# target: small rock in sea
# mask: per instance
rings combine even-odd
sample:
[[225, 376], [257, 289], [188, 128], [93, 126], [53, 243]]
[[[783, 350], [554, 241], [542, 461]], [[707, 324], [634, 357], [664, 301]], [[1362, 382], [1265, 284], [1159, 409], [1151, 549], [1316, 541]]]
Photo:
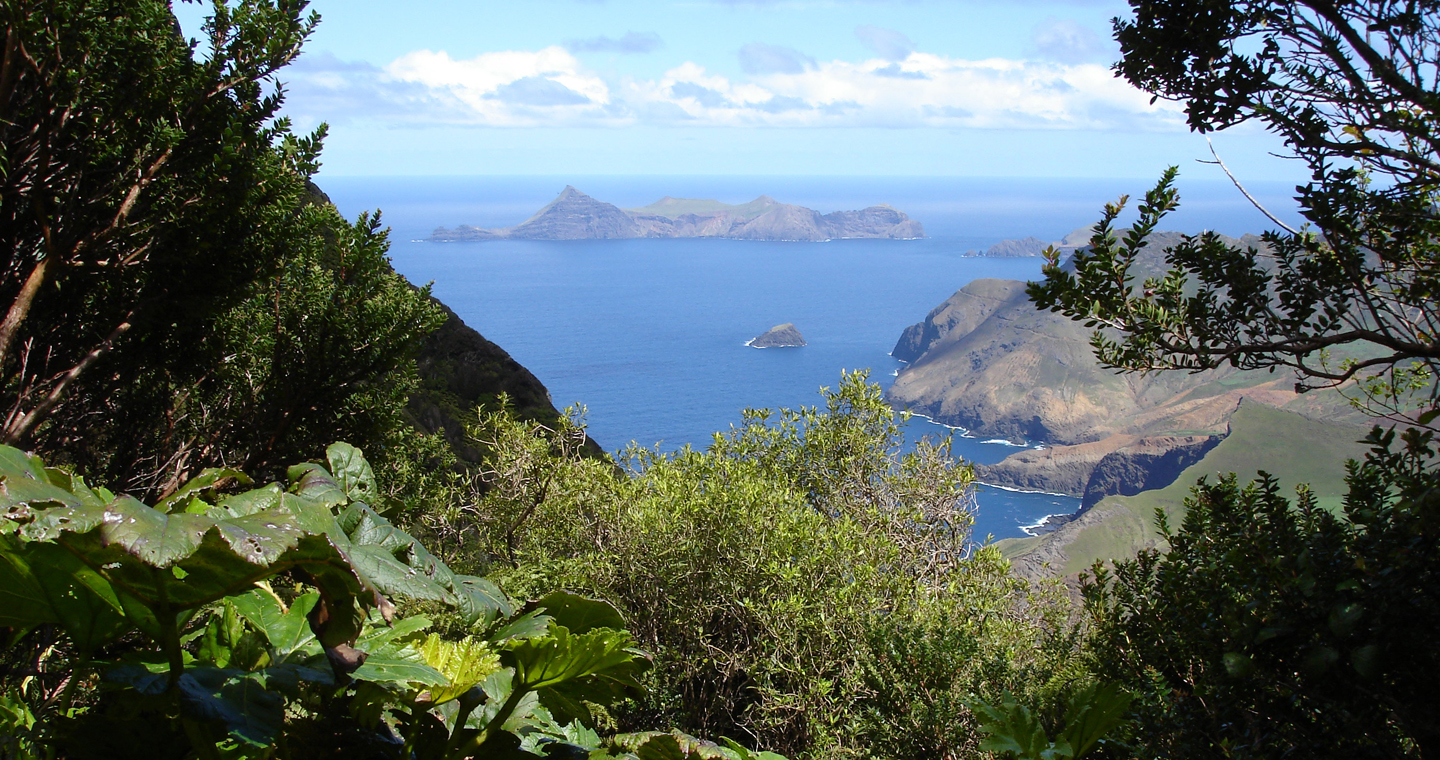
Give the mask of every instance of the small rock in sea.
[[774, 327], [750, 341], [747, 345], [756, 348], [791, 347], [799, 347], [808, 345], [793, 323], [785, 323]]

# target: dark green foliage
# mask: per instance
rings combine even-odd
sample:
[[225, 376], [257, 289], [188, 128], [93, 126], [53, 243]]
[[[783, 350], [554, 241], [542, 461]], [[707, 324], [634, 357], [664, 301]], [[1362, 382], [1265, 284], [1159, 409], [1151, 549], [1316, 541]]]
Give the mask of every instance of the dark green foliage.
[[[0, 435], [147, 499], [165, 495], [206, 467], [228, 466], [274, 477], [285, 463], [313, 455], [337, 438], [372, 447], [382, 464], [419, 470], [447, 459], [440, 445], [408, 433], [402, 407], [417, 384], [412, 359], [422, 340], [442, 322], [438, 308], [391, 270], [377, 216], [346, 223], [307, 179], [315, 171], [321, 133], [298, 139], [276, 115], [283, 92], [273, 87], [275, 72], [294, 57], [318, 18], [301, 19], [304, 2], [256, 0], [217, 5], [207, 28], [211, 55], [194, 61], [165, 2], [116, 3], [97, 0], [40, 0], [6, 5], [8, 90], [0, 93], [7, 172], [2, 181], [5, 247], [12, 259], [0, 268], [0, 362], [5, 420]], [[426, 486], [406, 478], [407, 500]]]
[[[453, 760], [471, 757], [536, 757], [576, 751], [593, 758], [651, 757], [735, 759], [752, 756], [677, 734], [598, 736], [595, 711], [641, 694], [637, 676], [649, 665], [609, 603], [558, 592], [518, 609], [489, 581], [457, 574], [360, 500], [379, 492], [371, 467], [353, 446], [332, 444], [326, 463], [292, 466], [288, 488], [276, 484], [208, 502], [198, 498], [212, 477], [185, 489], [193, 496], [151, 507], [86, 483], [7, 446], [0, 452], [0, 586], [6, 593], [0, 619], [10, 635], [0, 653], [9, 663], [34, 662], [34, 678], [6, 685], [0, 704], [0, 732], [6, 757], [35, 758], [48, 746], [69, 758], [146, 748], [151, 757], [308, 757], [345, 747], [358, 757]], [[448, 639], [430, 632], [426, 617], [397, 615], [390, 598], [437, 603], [449, 608], [464, 635]]]
[[[1435, 426], [1440, 379], [1436, 199], [1440, 189], [1440, 85], [1429, 72], [1440, 53], [1440, 7], [1433, 2], [1132, 0], [1135, 18], [1115, 22], [1125, 59], [1115, 68], [1135, 86], [1185, 103], [1192, 128], [1203, 132], [1254, 119], [1285, 139], [1313, 176], [1297, 196], [1308, 229], [1269, 232], [1263, 249], [1233, 249], [1207, 233], [1165, 250], [1169, 272], [1139, 282], [1131, 268], [1145, 236], [1178, 201], [1172, 168], [1146, 196], [1136, 227], [1123, 236], [1111, 229], [1123, 203], [1108, 206], [1089, 250], [1062, 267], [1052, 251], [1045, 280], [1028, 289], [1036, 303], [1098, 328], [1093, 343], [1102, 363], [1124, 370], [1288, 367], [1296, 373], [1298, 389], [1338, 385], [1366, 409], [1424, 428]], [[1402, 435], [1375, 430], [1366, 462], [1352, 465], [1343, 517], [1324, 512], [1304, 490], [1293, 505], [1268, 476], [1243, 488], [1233, 475], [1196, 488], [1180, 531], [1166, 534], [1170, 552], [1147, 551], [1109, 571], [1098, 565], [1085, 589], [1100, 677], [1120, 682], [1137, 696], [1131, 734], [1143, 758], [1273, 757], [1388, 758], [1440, 756], [1435, 632], [1440, 624], [1437, 474], [1429, 434], [1411, 428]]]
[[1192, 128], [1204, 132], [1255, 119], [1282, 137], [1311, 171], [1312, 182], [1296, 190], [1307, 229], [1270, 232], [1263, 250], [1230, 248], [1212, 234], [1197, 235], [1165, 251], [1169, 272], [1138, 283], [1130, 268], [1143, 234], [1178, 203], [1171, 170], [1146, 198], [1138, 225], [1122, 242], [1109, 228], [1123, 202], [1108, 209], [1089, 253], [1063, 269], [1052, 255], [1044, 281], [1029, 290], [1038, 305], [1122, 334], [1095, 336], [1101, 362], [1122, 369], [1292, 368], [1302, 389], [1360, 381], [1359, 395], [1371, 410], [1411, 419], [1436, 405], [1440, 361], [1440, 259], [1440, 220], [1434, 203], [1440, 188], [1439, 84], [1427, 71], [1440, 54], [1440, 8], [1433, 1], [1366, 0], [1339, 3], [1266, 0], [1157, 2], [1132, 0], [1135, 19], [1115, 21], [1125, 59], [1115, 67], [1132, 85], [1185, 103]]
[[[275, 269], [297, 206], [305, 196], [303, 177], [313, 170], [317, 137], [298, 139], [271, 121], [280, 100], [263, 94], [263, 82], [296, 55], [315, 20], [301, 21], [302, 3], [247, 2], [218, 16], [211, 28], [212, 58], [194, 62], [165, 2], [108, 2], [101, 0], [26, 0], [4, 5], [6, 78], [0, 93], [4, 172], [0, 185], [4, 217], [0, 344], [6, 402], [5, 441], [22, 440], [61, 405], [80, 380], [99, 375], [122, 387], [141, 366], [184, 367], [185, 348], [197, 347], [215, 317], [247, 296], [246, 287]], [[133, 360], [95, 364], [121, 345]]]
[[1407, 433], [1398, 451], [1394, 434], [1377, 432], [1370, 439], [1375, 448], [1363, 464], [1352, 464], [1344, 518], [1317, 509], [1304, 491], [1293, 506], [1267, 477], [1242, 489], [1233, 476], [1197, 487], [1180, 531], [1167, 535], [1169, 553], [1149, 551], [1108, 571], [1098, 566], [1084, 591], [1096, 634], [1092, 644], [1103, 677], [1116, 679], [1138, 694], [1138, 741], [1147, 757], [1283, 757], [1427, 757], [1440, 750], [1434, 717], [1440, 710], [1433, 684], [1440, 675], [1434, 632], [1440, 629], [1440, 495], [1429, 434]]
[[1114, 685], [1103, 686], [1092, 684], [1071, 694], [1066, 701], [1063, 724], [1054, 740], [1050, 739], [1040, 719], [1029, 709], [1007, 694], [998, 706], [976, 701], [971, 705], [981, 717], [981, 731], [989, 735], [980, 747], [1017, 760], [1068, 760], [1085, 757], [1103, 744], [1107, 735], [1120, 725], [1132, 701], [1132, 697]]

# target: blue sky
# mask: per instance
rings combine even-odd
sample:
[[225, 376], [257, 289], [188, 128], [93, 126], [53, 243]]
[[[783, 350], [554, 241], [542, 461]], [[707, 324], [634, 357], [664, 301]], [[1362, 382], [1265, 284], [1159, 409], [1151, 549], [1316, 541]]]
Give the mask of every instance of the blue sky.
[[[1119, 51], [1109, 35], [1110, 18], [1128, 13], [1126, 3], [1107, 0], [648, 0], [529, 0], [525, 2], [313, 0], [324, 20], [300, 60], [281, 74], [289, 90], [287, 112], [301, 129], [330, 124], [322, 175], [705, 174], [1072, 177], [1155, 177], [1166, 165], [1179, 164], [1186, 175], [1211, 179], [1224, 176], [1194, 160], [1209, 157], [1204, 139], [1187, 132], [1177, 105], [1151, 102], [1108, 71]], [[1304, 180], [1300, 166], [1268, 155], [1284, 147], [1257, 128], [1244, 127], [1214, 137], [1224, 159], [1247, 180]], [[203, 5], [176, 5], [187, 33], [198, 37]]]

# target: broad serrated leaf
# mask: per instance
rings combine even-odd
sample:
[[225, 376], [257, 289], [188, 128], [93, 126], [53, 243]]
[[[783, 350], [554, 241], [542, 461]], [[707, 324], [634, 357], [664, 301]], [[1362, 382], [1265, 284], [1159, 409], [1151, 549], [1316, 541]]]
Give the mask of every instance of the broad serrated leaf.
[[493, 643], [500, 643], [508, 641], [541, 637], [546, 635], [552, 620], [549, 616], [538, 610], [531, 610], [507, 622], [489, 636], [489, 640]]
[[479, 684], [486, 678], [500, 668], [500, 656], [484, 642], [468, 637], [459, 641], [447, 641], [433, 633], [420, 645], [419, 650], [426, 663], [442, 674], [448, 681], [447, 686], [431, 688], [429, 692], [431, 702], [438, 705], [457, 698]]
[[46, 481], [46, 472], [43, 464], [38, 457], [34, 457], [13, 447], [0, 445], [0, 476], [18, 475], [39, 481]]
[[83, 507], [84, 503], [79, 497], [51, 483], [47, 477], [43, 480], [33, 478], [23, 474], [8, 474], [0, 477], [0, 512], [16, 515], [28, 510], [45, 509], [59, 507]]
[[377, 495], [378, 490], [372, 469], [359, 449], [345, 442], [336, 442], [327, 448], [327, 458], [333, 478], [340, 488], [352, 501], [370, 501]]
[[236, 555], [245, 559], [253, 564], [262, 566], [274, 563], [286, 552], [295, 547], [305, 533], [291, 511], [276, 507], [262, 512], [233, 519], [216, 521], [214, 527]]
[[121, 496], [107, 507], [108, 514], [100, 529], [105, 544], [120, 547], [149, 566], [164, 569], [189, 556], [197, 550], [206, 532], [215, 525], [214, 521], [200, 515], [180, 514], [170, 515], [147, 506], [128, 496]]
[[344, 504], [348, 501], [344, 491], [324, 467], [311, 462], [290, 467], [287, 474], [292, 482], [290, 492], [296, 495], [327, 508]]
[[29, 628], [42, 623], [58, 624], [69, 635], [74, 646], [84, 654], [117, 638], [129, 628], [116, 592], [104, 578], [61, 547], [47, 543], [23, 544], [10, 537], [0, 537], [0, 627]]
[[605, 629], [597, 629], [576, 636], [563, 627], [552, 623], [545, 637], [510, 641], [505, 646], [513, 658], [520, 683], [527, 689], [539, 689], [557, 686], [566, 682], [592, 676], [605, 676], [632, 681], [631, 675], [638, 653], [630, 647], [632, 641], [628, 632]]
[[356, 680], [382, 683], [389, 682], [434, 687], [445, 687], [448, 683], [444, 675], [426, 663], [423, 657], [414, 647], [407, 646], [402, 648], [389, 648], [382, 650], [369, 652], [365, 662], [350, 676]]
[[283, 491], [279, 483], [272, 483], [266, 486], [239, 494], [226, 497], [219, 501], [218, 506], [228, 510], [233, 517], [241, 517], [271, 509], [281, 504]]
[[632, 754], [640, 760], [727, 760], [729, 755], [719, 747], [679, 732], [642, 732], [617, 735], [611, 741], [612, 745]]
[[492, 582], [478, 577], [462, 575], [453, 575], [451, 588], [457, 600], [457, 610], [460, 614], [465, 625], [482, 629], [492, 624], [495, 620], [511, 616], [514, 611], [505, 594]]
[[353, 544], [344, 551], [357, 572], [369, 583], [384, 594], [453, 604], [455, 600], [448, 590], [399, 560], [383, 547]]
[[319, 601], [319, 594], [313, 592], [297, 597], [287, 610], [283, 608], [279, 599], [270, 590], [258, 588], [247, 593], [229, 597], [237, 610], [247, 621], [264, 635], [274, 651], [276, 662], [283, 662], [290, 654], [300, 650], [316, 638], [306, 617]]

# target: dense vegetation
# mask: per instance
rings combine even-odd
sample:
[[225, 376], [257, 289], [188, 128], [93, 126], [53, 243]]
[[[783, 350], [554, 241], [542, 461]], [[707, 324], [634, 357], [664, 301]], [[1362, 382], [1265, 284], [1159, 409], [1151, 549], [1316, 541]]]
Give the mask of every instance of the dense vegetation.
[[995, 549], [970, 545], [971, 472], [951, 459], [947, 444], [922, 443], [903, 456], [895, 413], [858, 373], [827, 394], [825, 408], [747, 412], [743, 425], [719, 435], [704, 453], [687, 449], [668, 455], [633, 447], [622, 454], [623, 476], [607, 463], [577, 459], [556, 442], [576, 439], [571, 426], [548, 435], [498, 412], [482, 418], [474, 434], [496, 453], [483, 496], [466, 506], [428, 515], [425, 522], [447, 561], [482, 571], [508, 589], [536, 595], [560, 586], [616, 602], [642, 648], [655, 656], [647, 695], [616, 715], [623, 728], [672, 723], [703, 734], [749, 737], [774, 750], [817, 756], [957, 757], [973, 754], [979, 738], [964, 699], [999, 699], [1006, 690], [1049, 705], [1086, 677], [1076, 651], [1069, 602], [1057, 584], [1039, 588], [1013, 577]]
[[1298, 390], [1337, 386], [1359, 406], [1389, 419], [1370, 436], [1371, 454], [1349, 468], [1343, 514], [1324, 512], [1303, 487], [1292, 502], [1265, 473], [1247, 487], [1234, 477], [1196, 487], [1180, 530], [1165, 534], [1168, 552], [1148, 551], [1109, 570], [1097, 564], [1084, 590], [1094, 632], [1088, 644], [1100, 677], [1120, 682], [1137, 695], [1130, 747], [1141, 757], [1440, 757], [1434, 696], [1440, 564], [1440, 473], [1434, 464], [1433, 429], [1440, 395], [1437, 282], [1440, 174], [1437, 125], [1440, 8], [1434, 2], [1136, 2], [1136, 17], [1115, 23], [1125, 58], [1116, 70], [1139, 88], [1184, 102], [1191, 127], [1203, 133], [1253, 119], [1284, 138], [1313, 175], [1297, 196], [1307, 228], [1270, 231], [1264, 250], [1232, 248], [1207, 233], [1164, 251], [1170, 271], [1139, 283], [1130, 269], [1148, 234], [1179, 201], [1174, 168], [1145, 197], [1136, 226], [1120, 235], [1111, 227], [1125, 200], [1108, 207], [1088, 250], [1063, 267], [1052, 253], [1045, 280], [1029, 288], [1034, 301], [1097, 328], [1092, 342], [1102, 363], [1127, 372], [1221, 367], [1292, 369]]
[[1065, 586], [1019, 580], [996, 550], [971, 542], [972, 473], [942, 441], [903, 446], [895, 414], [863, 374], [845, 376], [820, 408], [751, 411], [702, 451], [623, 450], [614, 460], [591, 456], [578, 419], [523, 421], [502, 407], [475, 411], [463, 466], [449, 441], [412, 430], [403, 409], [417, 389], [415, 353], [444, 313], [390, 268], [378, 215], [345, 221], [311, 183], [324, 133], [297, 137], [277, 115], [284, 93], [274, 82], [318, 22], [298, 0], [216, 2], [203, 57], [180, 37], [164, 0], [21, 0], [3, 5], [0, 321], [0, 757], [699, 758], [803, 757], [932, 758], [1435, 757], [1440, 485], [1434, 463], [1435, 380], [1436, 8], [1430, 3], [1134, 2], [1135, 19], [1118, 22], [1123, 75], [1145, 90], [1184, 101], [1197, 130], [1257, 119], [1284, 136], [1315, 173], [1300, 197], [1312, 229], [1271, 233], [1268, 252], [1234, 250], [1201, 235], [1168, 252], [1168, 276], [1136, 284], [1126, 270], [1145, 235], [1178, 200], [1172, 172], [1148, 195], [1136, 228], [1117, 236], [1110, 210], [1087, 251], [1031, 289], [1038, 304], [1111, 329], [1094, 340], [1101, 359], [1120, 370], [1291, 367], [1305, 384], [1334, 383], [1413, 429], [1375, 432], [1370, 457], [1352, 466], [1342, 515], [1281, 495], [1269, 479], [1199, 484], [1166, 548], [1094, 568], [1077, 607]]

